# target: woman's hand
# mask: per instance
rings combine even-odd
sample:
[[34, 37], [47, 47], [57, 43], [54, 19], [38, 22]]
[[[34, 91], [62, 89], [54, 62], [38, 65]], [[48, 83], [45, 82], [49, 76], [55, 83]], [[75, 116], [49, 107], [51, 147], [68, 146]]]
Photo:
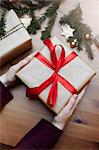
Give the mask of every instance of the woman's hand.
[[53, 125], [62, 130], [63, 130], [68, 121], [72, 115], [77, 105], [82, 98], [85, 93], [86, 89], [88, 85], [86, 85], [83, 89], [78, 95], [76, 94], [73, 95], [70, 99], [68, 103], [57, 116], [55, 116], [52, 122]]
[[22, 60], [18, 63], [17, 64], [12, 66], [7, 72], [0, 77], [0, 80], [6, 87], [10, 85], [16, 81], [16, 76], [15, 75], [19, 70], [30, 62], [35, 53], [34, 53], [30, 55], [29, 56]]

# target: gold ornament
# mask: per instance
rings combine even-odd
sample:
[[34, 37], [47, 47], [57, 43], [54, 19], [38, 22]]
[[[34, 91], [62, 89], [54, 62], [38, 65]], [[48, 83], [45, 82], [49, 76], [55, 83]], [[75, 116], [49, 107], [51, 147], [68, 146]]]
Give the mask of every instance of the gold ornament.
[[70, 41], [70, 46], [71, 48], [75, 48], [77, 45], [78, 44], [74, 41], [72, 41], [71, 43]]
[[88, 40], [91, 38], [90, 34], [86, 33], [88, 34], [85, 34], [85, 39]]
[[77, 39], [74, 39], [74, 42], [77, 43]]

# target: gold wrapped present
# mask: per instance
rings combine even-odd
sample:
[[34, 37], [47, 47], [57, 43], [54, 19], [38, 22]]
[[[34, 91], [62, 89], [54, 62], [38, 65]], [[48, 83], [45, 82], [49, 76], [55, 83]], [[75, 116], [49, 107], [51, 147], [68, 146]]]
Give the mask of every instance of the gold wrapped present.
[[52, 40], [48, 39], [44, 41], [46, 45], [34, 56], [30, 63], [23, 68], [16, 74], [18, 78], [24, 82], [29, 88], [27, 90], [27, 96], [33, 97], [37, 95], [49, 108], [57, 114], [61, 111], [63, 107], [67, 104], [70, 98], [73, 94], [78, 93], [88, 82], [94, 75], [95, 71], [90, 67], [74, 52], [73, 52], [65, 45], [55, 37]]
[[0, 38], [0, 65], [3, 65], [4, 64], [15, 57], [19, 55], [25, 51], [31, 48], [32, 46], [31, 38], [29, 34], [14, 11], [12, 10], [10, 10], [6, 15], [6, 20], [5, 25], [6, 23], [5, 31], [6, 29], [6, 34]]

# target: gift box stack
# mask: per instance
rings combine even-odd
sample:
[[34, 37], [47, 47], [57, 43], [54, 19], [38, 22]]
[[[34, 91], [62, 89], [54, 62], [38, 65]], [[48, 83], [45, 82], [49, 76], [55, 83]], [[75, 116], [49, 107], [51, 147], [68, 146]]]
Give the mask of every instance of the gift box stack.
[[57, 114], [61, 111], [63, 107], [67, 104], [71, 96], [76, 93], [79, 93], [80, 91], [89, 81], [95, 74], [95, 71], [84, 62], [75, 52], [71, 51], [68, 47], [55, 37], [51, 39], [46, 39], [44, 42], [45, 46], [36, 54], [28, 65], [23, 68], [16, 74], [18, 78], [22, 80], [28, 87], [27, 91], [26, 92], [27, 96], [33, 98], [37, 95], [45, 104], [47, 106], [54, 112]]
[[32, 46], [31, 38], [24, 26], [21, 22], [16, 14], [13, 10], [10, 10], [6, 15], [6, 19], [4, 20], [6, 20], [5, 24], [6, 26], [5, 28], [6, 34], [0, 38], [0, 65], [3, 65], [10, 60], [19, 55], [25, 51], [31, 48]]

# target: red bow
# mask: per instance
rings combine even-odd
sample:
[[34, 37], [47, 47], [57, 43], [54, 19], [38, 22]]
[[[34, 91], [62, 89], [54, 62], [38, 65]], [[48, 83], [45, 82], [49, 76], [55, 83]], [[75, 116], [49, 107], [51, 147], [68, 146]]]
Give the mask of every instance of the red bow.
[[48, 105], [50, 105], [52, 108], [55, 104], [57, 99], [58, 89], [57, 85], [58, 83], [57, 84], [58, 80], [69, 92], [73, 94], [77, 93], [77, 91], [68, 81], [58, 74], [59, 69], [63, 67], [65, 65], [72, 61], [74, 58], [78, 56], [75, 52], [73, 52], [70, 54], [65, 58], [65, 51], [63, 47], [63, 46], [60, 45], [62, 49], [59, 59], [58, 60], [56, 54], [55, 49], [57, 45], [53, 46], [52, 41], [51, 43], [50, 39], [46, 39], [44, 42], [45, 45], [49, 48], [51, 56], [51, 61], [52, 63], [49, 62], [43, 55], [38, 52], [34, 57], [36, 58], [44, 64], [50, 68], [54, 70], [54, 72], [50, 78], [43, 82], [40, 86], [33, 88], [28, 88], [26, 92], [26, 95], [30, 97], [38, 96], [42, 91], [52, 83], [52, 86], [49, 93], [47, 101]]

